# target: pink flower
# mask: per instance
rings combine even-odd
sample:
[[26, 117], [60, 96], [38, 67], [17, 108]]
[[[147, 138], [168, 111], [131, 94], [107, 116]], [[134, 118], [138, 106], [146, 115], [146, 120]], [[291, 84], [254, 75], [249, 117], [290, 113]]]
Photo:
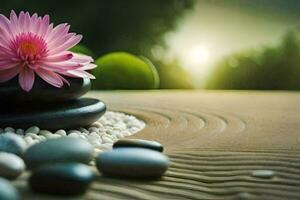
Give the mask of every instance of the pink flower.
[[69, 51], [68, 50], [80, 42], [83, 36], [68, 32], [70, 27], [67, 23], [53, 27], [53, 23], [49, 24], [49, 16], [40, 17], [36, 14], [30, 15], [27, 11], [25, 14], [22, 10], [18, 17], [15, 12], [11, 10], [10, 19], [6, 18], [4, 15], [0, 15], [0, 83], [6, 82], [18, 75], [19, 83], [22, 89], [28, 92], [32, 89], [36, 75], [48, 83], [58, 88], [62, 87], [64, 83], [69, 84], [67, 80], [61, 75], [77, 78], [87, 78], [94, 79], [94, 76], [85, 71], [95, 68], [97, 65], [92, 64], [93, 60], [91, 57], [74, 53]]

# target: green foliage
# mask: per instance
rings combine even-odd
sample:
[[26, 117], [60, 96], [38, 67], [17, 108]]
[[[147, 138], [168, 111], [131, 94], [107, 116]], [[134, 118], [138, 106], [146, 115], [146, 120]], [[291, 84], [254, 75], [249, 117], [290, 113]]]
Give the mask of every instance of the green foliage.
[[98, 78], [92, 81], [93, 89], [154, 89], [158, 87], [159, 82], [159, 78], [157, 72], [155, 68], [149, 60], [142, 59], [135, 56], [131, 54], [123, 52], [113, 52], [105, 55], [96, 60], [97, 68], [93, 70], [93, 74]]
[[79, 45], [79, 44], [70, 49], [71, 52], [72, 50], [72, 52], [81, 54], [88, 55], [92, 57], [95, 57], [94, 53], [89, 49], [83, 45]]
[[284, 37], [280, 45], [273, 47], [266, 47], [259, 50], [252, 50], [245, 52], [235, 54], [225, 58], [219, 63], [214, 71], [210, 76], [207, 82], [206, 88], [211, 89], [250, 89], [273, 90], [300, 90], [300, 43], [296, 33], [294, 32], [289, 32]]
[[161, 78], [160, 83], [160, 88], [163, 89], [192, 89], [193, 85], [191, 80], [188, 74], [184, 71], [176, 60], [172, 60], [174, 61], [167, 63], [163, 63], [159, 61], [156, 61], [155, 64]]

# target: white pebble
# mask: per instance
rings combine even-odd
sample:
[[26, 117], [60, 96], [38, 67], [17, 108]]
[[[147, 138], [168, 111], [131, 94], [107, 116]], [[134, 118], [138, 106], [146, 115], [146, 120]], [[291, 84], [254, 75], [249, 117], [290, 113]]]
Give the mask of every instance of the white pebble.
[[103, 126], [100, 122], [96, 122], [92, 124], [92, 127], [101, 128], [103, 128]]
[[90, 127], [88, 130], [90, 133], [95, 132], [99, 132], [98, 128], [94, 127]]
[[39, 139], [39, 136], [38, 135], [34, 133], [29, 132], [25, 134], [25, 137], [31, 137], [33, 139]]
[[46, 130], [40, 130], [39, 133], [39, 135], [42, 135], [46, 137], [47, 139], [48, 135], [54, 134], [50, 131]]
[[90, 132], [86, 129], [81, 127], [82, 128], [77, 129], [81, 132], [84, 133], [88, 133]]
[[62, 136], [66, 136], [67, 134], [65, 130], [59, 129], [61, 130], [59, 130], [54, 133]]
[[6, 127], [4, 130], [4, 132], [9, 132], [14, 133], [15, 131], [15, 129], [11, 127]]
[[80, 137], [79, 134], [78, 134], [75, 132], [70, 132], [72, 133], [68, 134], [68, 137], [76, 137], [76, 138]]
[[39, 127], [35, 126], [33, 126], [29, 128], [24, 132], [27, 133], [31, 133], [38, 134], [40, 130]]
[[78, 134], [79, 136], [81, 133], [81, 132], [77, 130], [71, 130], [67, 132], [68, 135], [74, 133]]
[[102, 139], [103, 142], [106, 143], [111, 143], [112, 145], [113, 141], [111, 138], [110, 138], [106, 136], [103, 136]]
[[96, 140], [98, 143], [102, 143], [102, 139], [101, 138], [96, 132], [92, 132], [87, 138], [89, 142], [94, 143], [95, 143]]
[[105, 150], [111, 150], [112, 148], [112, 144], [98, 144], [94, 146], [96, 149]]
[[20, 135], [24, 135], [25, 133], [26, 132], [22, 129], [17, 129], [16, 132], [16, 134]]
[[27, 146], [32, 146], [30, 145], [34, 144], [34, 140], [30, 137], [26, 136], [28, 137], [24, 137], [24, 141], [26, 142]]
[[54, 139], [62, 137], [61, 135], [57, 134], [48, 134], [47, 133], [46, 138], [50, 139]]
[[[114, 142], [123, 137], [131, 135], [145, 127], [145, 123], [132, 116], [123, 113], [107, 111], [99, 120], [95, 122], [90, 126], [86, 128], [80, 127], [76, 130], [69, 130], [67, 133], [66, 130], [61, 129], [54, 132], [47, 130], [40, 130], [38, 126], [33, 126], [29, 128], [25, 131], [22, 129], [17, 129], [16, 133], [22, 137], [23, 137], [28, 147], [34, 144], [48, 139], [57, 138], [65, 136], [72, 137], [81, 138], [88, 141], [95, 149], [96, 155], [104, 151], [111, 150]], [[0, 132], [15, 132], [15, 129], [11, 127], [7, 127], [4, 129], [0, 128]]]

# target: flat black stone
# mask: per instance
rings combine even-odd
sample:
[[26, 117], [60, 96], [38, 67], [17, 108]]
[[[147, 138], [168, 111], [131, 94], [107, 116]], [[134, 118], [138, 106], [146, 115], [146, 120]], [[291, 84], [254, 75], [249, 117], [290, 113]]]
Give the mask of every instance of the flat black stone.
[[122, 147], [124, 148], [117, 148], [112, 151], [102, 153], [98, 156], [96, 160], [96, 164], [98, 169], [103, 175], [108, 176], [120, 178], [125, 178], [148, 179], [155, 179], [161, 177], [165, 172], [168, 168], [169, 164], [169, 159], [164, 155], [157, 151], [147, 149], [143, 148], [128, 148]]
[[159, 143], [155, 141], [144, 140], [140, 139], [121, 139], [114, 143], [113, 148], [128, 147], [136, 147], [150, 149], [155, 150], [161, 152], [163, 151], [163, 146]]
[[106, 109], [106, 105], [101, 101], [96, 99], [86, 98], [82, 98], [82, 99], [66, 101], [67, 102], [47, 103], [35, 103], [31, 102], [25, 103], [1, 103], [0, 116], [0, 127], [8, 127], [21, 128], [26, 129], [32, 126], [37, 126], [43, 129], [52, 130], [65, 129], [69, 129], [88, 126], [97, 120], [105, 113]]
[[30, 147], [28, 149], [23, 156], [25, 162], [28, 169], [35, 169], [42, 166], [54, 164], [59, 163], [63, 163], [72, 162], [88, 164], [92, 160], [94, 151], [91, 144], [85, 140], [77, 138], [67, 137], [60, 137], [62, 138], [48, 140], [41, 142]]
[[70, 85], [69, 87], [66, 83], [62, 88], [57, 88], [49, 84], [37, 76], [36, 77], [33, 88], [28, 92], [24, 92], [19, 85], [17, 77], [7, 82], [0, 84], [0, 98], [2, 103], [5, 100], [10, 102], [13, 101], [35, 101], [39, 102], [43, 101], [52, 101], [50, 102], [59, 101], [63, 101], [67, 100], [76, 99], [87, 93], [91, 87], [91, 83], [90, 79], [75, 78], [65, 77], [65, 79], [69, 81]]
[[70, 163], [66, 164], [59, 164], [47, 166], [42, 167], [33, 172], [33, 173], [29, 180], [29, 183], [32, 189], [37, 192], [58, 195], [80, 195], [84, 193], [88, 188], [93, 179], [93, 174], [91, 170], [88, 166], [81, 164], [75, 164]]

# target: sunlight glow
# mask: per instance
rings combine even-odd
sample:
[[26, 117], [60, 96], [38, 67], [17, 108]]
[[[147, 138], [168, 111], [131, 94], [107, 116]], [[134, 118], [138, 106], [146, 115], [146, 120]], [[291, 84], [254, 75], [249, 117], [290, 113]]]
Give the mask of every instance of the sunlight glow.
[[201, 45], [193, 47], [187, 52], [186, 59], [187, 64], [193, 65], [194, 66], [206, 64], [209, 62], [210, 58], [210, 54], [209, 49], [204, 46], [199, 46]]

